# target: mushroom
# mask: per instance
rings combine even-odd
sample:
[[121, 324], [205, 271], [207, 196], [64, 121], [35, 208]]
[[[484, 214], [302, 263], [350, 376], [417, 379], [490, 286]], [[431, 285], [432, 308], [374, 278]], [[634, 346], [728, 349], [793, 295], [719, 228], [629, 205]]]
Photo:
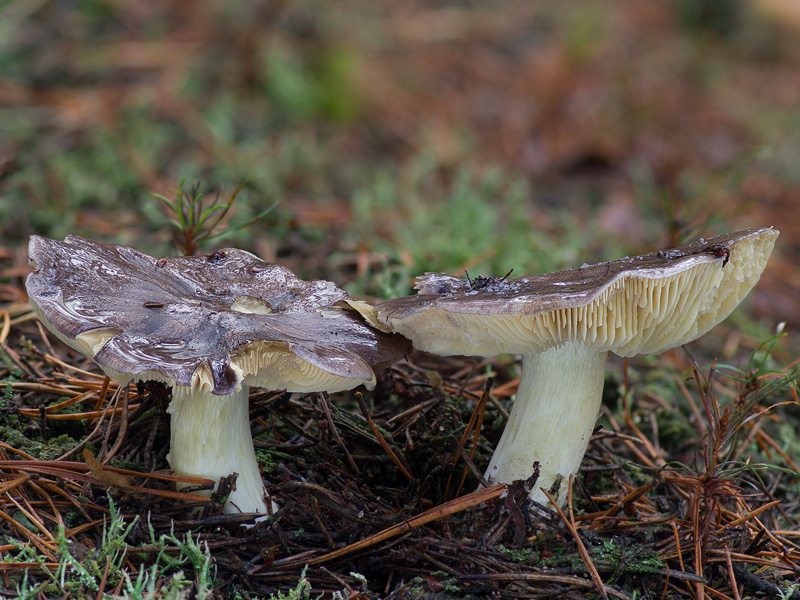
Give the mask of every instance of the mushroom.
[[489, 483], [505, 483], [530, 478], [538, 461], [541, 473], [530, 498], [543, 504], [548, 501], [539, 488], [547, 488], [563, 504], [566, 481], [579, 469], [600, 409], [607, 352], [623, 357], [659, 353], [696, 339], [728, 316], [759, 280], [778, 235], [775, 229], [765, 228], [698, 240], [681, 248], [551, 273], [515, 279], [484, 277], [466, 280], [442, 274], [429, 273], [417, 280], [418, 295], [390, 300], [378, 305], [378, 323], [411, 339], [417, 349], [445, 355], [494, 356], [503, 353], [522, 354], [521, 378], [510, 417], [484, 476]]
[[293, 392], [340, 391], [375, 384], [375, 371], [406, 355], [411, 344], [400, 336], [376, 330], [364, 321], [374, 308], [351, 298], [329, 281], [302, 281], [284, 267], [266, 263], [244, 250], [224, 249], [202, 257], [154, 258], [128, 247], [99, 243], [71, 235], [62, 242], [32, 235], [28, 253], [34, 269], [26, 283], [31, 304], [44, 325], [67, 345], [92, 358], [108, 376], [122, 382], [154, 380], [172, 385], [170, 450], [167, 459], [175, 473], [217, 479], [238, 472], [235, 487], [224, 508], [225, 512], [267, 513], [267, 497], [253, 447], [249, 422], [248, 393], [250, 385]]

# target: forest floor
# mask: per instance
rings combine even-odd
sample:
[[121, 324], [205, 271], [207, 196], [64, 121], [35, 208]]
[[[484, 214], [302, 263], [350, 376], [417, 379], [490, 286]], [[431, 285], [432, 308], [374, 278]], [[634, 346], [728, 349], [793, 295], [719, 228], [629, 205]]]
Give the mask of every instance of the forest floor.
[[[270, 3], [187, 1], [125, 3], [103, 0], [66, 3], [42, 1], [0, 5], [0, 384], [0, 598], [308, 598], [324, 593], [338, 598], [800, 598], [800, 449], [795, 388], [800, 342], [800, 177], [800, 41], [792, 11], [777, 0], [715, 2], [630, 0], [607, 5], [505, 0], [495, 3], [404, 2]], [[167, 466], [169, 390], [158, 384], [122, 388], [45, 331], [30, 310], [24, 286], [29, 234], [61, 238], [70, 233], [130, 245], [158, 256], [175, 253], [175, 229], [154, 192], [172, 198], [183, 180], [225, 200], [244, 182], [220, 238], [206, 241], [199, 252], [235, 245], [287, 266], [305, 278], [325, 278], [371, 301], [412, 293], [413, 277], [426, 271], [517, 276], [673, 247], [696, 237], [770, 225], [782, 232], [763, 279], [739, 311], [684, 351], [608, 362], [602, 413], [564, 513], [547, 510], [532, 518], [522, 486], [482, 489], [477, 484], [505, 422], [520, 377], [517, 358], [438, 357], [418, 351], [383, 373], [361, 407], [352, 393], [293, 395], [254, 389], [250, 397], [253, 435], [265, 480], [281, 508], [274, 517], [249, 528], [214, 502], [200, 500], [202, 517], [188, 519]]]

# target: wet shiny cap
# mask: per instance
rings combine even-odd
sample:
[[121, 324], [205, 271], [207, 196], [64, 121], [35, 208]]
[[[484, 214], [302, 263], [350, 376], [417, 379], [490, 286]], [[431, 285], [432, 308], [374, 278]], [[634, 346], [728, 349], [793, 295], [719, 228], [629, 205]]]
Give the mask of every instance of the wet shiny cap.
[[411, 339], [417, 349], [443, 354], [494, 356], [501, 353], [532, 354], [569, 341], [623, 356], [660, 352], [694, 340], [727, 317], [755, 285], [767, 263], [779, 231], [764, 227], [695, 241], [684, 247], [551, 273], [515, 279], [483, 277], [468, 280], [431, 272], [417, 280], [418, 295], [386, 301], [378, 306], [378, 323]]
[[265, 262], [250, 253], [235, 249], [220, 250], [206, 256], [157, 259], [130, 248], [69, 236], [63, 242], [32, 235], [28, 254], [34, 270], [25, 282], [32, 305], [46, 327], [67, 344], [92, 358], [111, 376], [120, 380], [156, 380], [222, 395], [232, 393], [242, 383], [292, 391], [337, 391], [374, 383], [375, 371], [407, 355], [411, 345], [402, 337], [374, 329], [364, 319], [374, 319], [372, 306], [353, 300], [330, 281], [301, 281], [289, 269]]

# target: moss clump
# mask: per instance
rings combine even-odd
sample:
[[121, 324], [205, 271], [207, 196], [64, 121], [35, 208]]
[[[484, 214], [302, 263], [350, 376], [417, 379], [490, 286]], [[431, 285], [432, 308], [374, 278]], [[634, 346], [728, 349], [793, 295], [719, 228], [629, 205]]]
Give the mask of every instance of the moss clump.
[[27, 437], [18, 429], [11, 426], [0, 426], [0, 439], [3, 439], [5, 443], [30, 455], [39, 460], [54, 460], [61, 456], [76, 446], [77, 442], [75, 439], [65, 434], [43, 441], [38, 440]]

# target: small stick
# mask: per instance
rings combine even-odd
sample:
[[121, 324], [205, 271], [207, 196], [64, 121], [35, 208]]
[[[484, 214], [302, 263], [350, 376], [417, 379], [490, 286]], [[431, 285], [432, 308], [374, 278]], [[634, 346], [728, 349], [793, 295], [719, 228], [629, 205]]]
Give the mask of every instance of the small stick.
[[318, 499], [312, 496], [310, 500], [310, 504], [313, 509], [313, 516], [316, 523], [326, 540], [329, 549], [335, 549], [336, 545], [333, 539], [324, 524], [319, 512]]
[[[575, 540], [578, 550], [584, 563], [592, 578], [599, 593], [604, 600], [608, 600], [608, 596], [604, 585], [601, 578], [588, 553], [580, 537], [574, 522], [570, 521], [551, 494], [544, 488], [539, 489], [544, 493], [563, 521]], [[572, 483], [573, 477], [570, 475], [568, 494], [571, 514]]]
[[329, 406], [329, 397], [324, 393], [320, 393], [322, 407], [334, 438], [337, 444], [343, 451], [350, 467], [356, 475], [360, 474], [360, 471], [339, 434], [334, 422]]
[[[553, 573], [521, 572], [501, 572], [499, 573], [489, 573], [467, 574], [458, 575], [457, 578], [462, 581], [525, 581], [549, 583], [554, 583], [585, 588], [591, 588], [595, 583], [574, 575], [565, 575]], [[630, 597], [612, 588], [607, 588], [607, 593], [621, 600], [629, 600]]]
[[[699, 499], [696, 494], [692, 496], [691, 505], [691, 523], [693, 536], [695, 564], [695, 573], [699, 576], [703, 576], [704, 558], [704, 540], [700, 533], [700, 518], [699, 509], [700, 511]], [[695, 587], [695, 592], [697, 600], [703, 600], [705, 597], [704, 584], [698, 582]]]
[[438, 398], [434, 398], [416, 405], [388, 419], [387, 423], [390, 427], [394, 427], [394, 423], [408, 416], [419, 412], [431, 405], [438, 404], [441, 400]]
[[729, 550], [727, 547], [725, 550], [727, 568], [732, 590], [734, 596], [734, 600], [741, 600], [734, 572]]
[[[671, 523], [675, 540], [677, 556], [681, 570], [682, 572], [686, 572], [682, 554], [682, 550], [680, 541], [680, 537], [678, 532], [677, 525], [674, 520]], [[691, 593], [691, 587], [687, 582], [687, 587]]]
[[[64, 474], [83, 474], [91, 470], [85, 462], [54, 460], [39, 460], [30, 456], [26, 456], [27, 460], [0, 460], [0, 469], [48, 473], [60, 476]], [[145, 473], [117, 467], [103, 466], [104, 470], [110, 471], [131, 477], [137, 477], [197, 485], [214, 483], [212, 479], [192, 476], [185, 476], [163, 473]]]
[[86, 444], [93, 438], [95, 434], [99, 432], [101, 426], [106, 416], [112, 407], [112, 404], [109, 402], [98, 418], [98, 420], [92, 432], [82, 440], [79, 444], [56, 459], [57, 461], [61, 461], [65, 460], [74, 454], [81, 451]]
[[[53, 495], [57, 495], [62, 497], [73, 506], [72, 507], [80, 513], [86, 523], [91, 523], [92, 519], [84, 509], [83, 505], [66, 489], [61, 487], [50, 481], [40, 480], [41, 487], [48, 491]], [[67, 538], [71, 537], [71, 531], [66, 531]]]
[[[45, 407], [45, 410], [49, 417], [51, 417], [50, 413], [66, 408], [72, 405], [83, 401], [95, 394], [95, 391], [91, 390], [60, 402]], [[27, 416], [37, 416], [39, 410], [33, 409], [17, 409], [17, 414], [21, 414]], [[12, 382], [12, 390], [14, 385]]]
[[66, 529], [63, 519], [54, 502], [50, 494], [46, 491], [32, 479], [29, 483], [30, 486], [39, 493], [41, 497], [43, 497], [52, 510], [53, 514], [59, 528]]
[[[48, 420], [67, 421], [73, 421], [98, 418], [106, 414], [121, 414], [125, 411], [123, 407], [119, 407], [109, 412], [103, 411], [93, 411], [77, 413], [73, 413], [51, 414], [45, 410]], [[17, 409], [16, 414], [28, 417], [37, 417], [41, 418], [41, 409]], [[130, 407], [137, 410], [141, 405], [137, 404]]]
[[[455, 495], [459, 495], [466, 479], [469, 467], [476, 471], [474, 464], [471, 461], [475, 454], [480, 438], [481, 429], [485, 413], [485, 409], [491, 388], [493, 384], [493, 378], [489, 377], [486, 381], [483, 393], [475, 408], [459, 443], [460, 454], [464, 455], [465, 462], [467, 463], [463, 471]], [[470, 460], [467, 459], [464, 449], [464, 445], [474, 429], [473, 441], [468, 455]], [[449, 493], [450, 485], [455, 469], [450, 475], [446, 487], [445, 498]], [[487, 482], [480, 477], [482, 485], [487, 486]], [[452, 466], [456, 466], [458, 455]]]
[[0, 484], [0, 494], [4, 494], [10, 492], [30, 480], [30, 475], [26, 475], [24, 474], [17, 478]]
[[353, 590], [353, 589], [346, 581], [337, 574], [330, 571], [323, 566], [321, 570], [330, 576], [346, 589], [348, 593], [347, 599], [356, 598], [361, 594]]
[[720, 592], [713, 588], [706, 585], [701, 584], [705, 593], [705, 597], [710, 597], [712, 596], [720, 599], [721, 600], [733, 600], [728, 596]]
[[11, 325], [9, 312], [6, 310], [2, 310], [3, 323], [2, 328], [0, 328], [0, 345], [4, 345], [9, 334]]
[[736, 527], [744, 523], [757, 516], [763, 512], [780, 504], [781, 500], [774, 500], [755, 509], [727, 524], [726, 527]]
[[99, 587], [98, 592], [96, 596], [96, 600], [101, 600], [104, 596], [104, 591], [107, 580], [109, 569], [111, 562], [111, 556], [108, 556], [107, 559]]
[[577, 517], [578, 521], [587, 520], [595, 520], [602, 517], [607, 517], [614, 516], [620, 511], [636, 501], [651, 489], [656, 480], [651, 480], [650, 482], [636, 489], [624, 497], [613, 504], [612, 507], [604, 511], [593, 513], [584, 514]]
[[42, 339], [48, 350], [50, 355], [54, 356], [56, 353], [51, 344], [48, 336], [40, 320], [36, 320], [36, 325]]
[[461, 444], [459, 444], [457, 439], [453, 435], [453, 439], [457, 445], [456, 447], [460, 457], [464, 460], [466, 464], [463, 477], [458, 489], [456, 495], [460, 494], [466, 474], [470, 469], [483, 487], [490, 487], [490, 485], [484, 477], [482, 473], [473, 462], [470, 456], [466, 451]]
[[369, 413], [361, 392], [356, 392], [355, 395], [360, 407], [362, 413], [366, 419], [373, 433], [376, 437], [379, 443], [395, 465], [398, 467], [402, 474], [408, 481], [412, 481], [414, 477], [399, 459], [380, 433], [377, 427], [374, 423]]
[[281, 560], [276, 560], [272, 565], [287, 568], [306, 564], [311, 565], [327, 562], [367, 548], [395, 536], [408, 533], [415, 528], [467, 509], [497, 497], [506, 492], [508, 488], [504, 483], [490, 488], [479, 489], [467, 495], [454, 499], [443, 504], [381, 531], [364, 539], [318, 557], [309, 559], [308, 552]]
[[21, 499], [28, 507], [23, 506], [13, 497], [9, 494], [7, 494], [7, 499], [43, 534], [48, 538], [47, 541], [51, 543], [55, 541], [55, 538], [45, 526], [42, 520], [26, 500], [23, 495]]
[[102, 380], [107, 377], [103, 374], [93, 373], [79, 368], [63, 361], [51, 354], [45, 354], [41, 357], [47, 361], [55, 364], [66, 370], [72, 371], [89, 378]]
[[47, 546], [47, 544], [36, 535], [18, 522], [4, 511], [0, 510], [0, 517], [12, 525], [26, 538], [43, 554], [51, 561], [56, 561], [56, 558]]
[[105, 400], [111, 381], [111, 380], [107, 375], [103, 381], [103, 385], [98, 395], [98, 401], [95, 410], [99, 410]]
[[115, 455], [116, 455], [127, 436], [129, 404], [129, 394], [130, 388], [125, 385], [123, 396], [123, 403], [122, 410], [116, 443], [112, 448], [110, 452], [108, 452], [103, 461], [103, 464], [108, 464]]
[[[0, 570], [5, 574], [6, 572], [19, 570], [20, 571], [25, 571], [31, 569], [50, 569], [54, 570], [61, 566], [59, 562], [45, 562], [41, 564], [37, 562], [11, 562], [5, 563], [0, 563]], [[51, 560], [55, 561], [55, 557]]]
[[16, 382], [12, 383], [12, 390], [33, 391], [60, 396], [67, 396], [72, 398], [81, 396], [85, 393], [74, 390], [45, 384], [30, 382]]

